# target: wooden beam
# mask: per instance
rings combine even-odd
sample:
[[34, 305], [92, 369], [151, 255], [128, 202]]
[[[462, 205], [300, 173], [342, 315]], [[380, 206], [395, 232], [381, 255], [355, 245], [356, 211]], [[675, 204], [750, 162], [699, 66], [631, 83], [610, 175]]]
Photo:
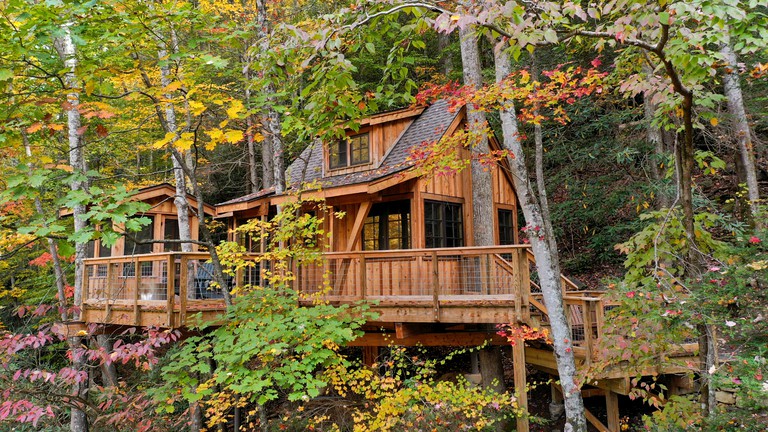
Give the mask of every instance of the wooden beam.
[[428, 333], [434, 330], [434, 326], [429, 324], [415, 323], [407, 323], [399, 322], [394, 325], [395, 332], [397, 339], [402, 339], [407, 338], [418, 335]]
[[604, 425], [595, 415], [585, 408], [585, 416], [589, 423], [593, 425], [599, 432], [613, 432]]
[[350, 343], [349, 346], [386, 346], [390, 345], [403, 346], [460, 346], [467, 347], [480, 346], [489, 341], [491, 345], [508, 345], [507, 340], [498, 335], [484, 332], [464, 332], [460, 333], [433, 333], [410, 336], [402, 339], [396, 339], [396, 335], [391, 333], [367, 333]]
[[525, 347], [525, 341], [521, 338], [515, 338], [515, 344], [512, 348], [513, 355], [514, 385], [519, 407], [525, 410], [525, 414], [517, 419], [517, 426], [516, 430], [519, 432], [529, 432], [528, 407], [526, 376]]
[[364, 222], [369, 213], [372, 203], [371, 201], [363, 201], [360, 206], [357, 213], [356, 218], [353, 225], [352, 230], [348, 239], [345, 251], [350, 253], [359, 239], [361, 235]]

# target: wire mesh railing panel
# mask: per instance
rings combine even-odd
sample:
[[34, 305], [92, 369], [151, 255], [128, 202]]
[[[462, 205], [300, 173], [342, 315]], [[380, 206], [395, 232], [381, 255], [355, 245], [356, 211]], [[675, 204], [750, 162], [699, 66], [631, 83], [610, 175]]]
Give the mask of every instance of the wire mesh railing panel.
[[181, 271], [187, 271], [185, 291], [189, 300], [199, 300], [224, 299], [223, 289], [231, 289], [234, 285], [234, 278], [225, 274], [225, 281], [226, 286], [222, 287], [220, 283], [216, 282], [215, 273], [213, 264], [204, 259], [191, 259], [186, 261], [186, 268]]

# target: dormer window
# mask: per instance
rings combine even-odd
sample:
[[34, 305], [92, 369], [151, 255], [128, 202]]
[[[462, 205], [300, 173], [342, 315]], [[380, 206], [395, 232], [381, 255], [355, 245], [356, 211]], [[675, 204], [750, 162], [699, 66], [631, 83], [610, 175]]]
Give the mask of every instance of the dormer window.
[[364, 133], [347, 137], [330, 145], [329, 166], [331, 169], [342, 168], [350, 166], [366, 164], [370, 162], [369, 137], [368, 133]]

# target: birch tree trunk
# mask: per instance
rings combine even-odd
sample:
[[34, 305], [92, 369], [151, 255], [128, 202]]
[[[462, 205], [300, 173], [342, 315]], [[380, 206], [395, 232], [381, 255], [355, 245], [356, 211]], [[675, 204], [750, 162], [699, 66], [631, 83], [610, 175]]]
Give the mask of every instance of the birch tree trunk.
[[[280, 117], [276, 110], [272, 107], [276, 102], [274, 85], [269, 81], [264, 88], [267, 98], [267, 106], [263, 118], [264, 129], [267, 137], [271, 145], [271, 157], [265, 159], [271, 159], [272, 163], [272, 171], [274, 178], [275, 193], [279, 195], [285, 192], [286, 185], [284, 157], [284, 143], [282, 137]], [[257, 0], [257, 10], [258, 36], [260, 40], [259, 45], [261, 52], [265, 53], [271, 50], [269, 38], [270, 32], [270, 22], [267, 16], [267, 6], [265, 0]]]
[[[72, 39], [71, 30], [72, 22], [62, 25], [62, 35], [54, 39], [55, 47], [66, 71], [64, 81], [67, 87], [67, 105], [65, 109], [67, 115], [68, 141], [70, 165], [75, 173], [81, 174], [81, 178], [74, 177], [70, 185], [72, 192], [87, 191], [88, 185], [84, 178], [87, 168], [84, 152], [81, 127], [81, 120], [78, 108], [80, 97], [76, 72], [77, 63], [75, 46]], [[87, 242], [76, 242], [75, 250], [74, 302], [77, 306], [82, 304], [83, 290], [83, 271], [86, 254]], [[85, 412], [73, 406], [70, 417], [70, 429], [74, 432], [87, 432], [89, 428], [87, 416]], [[84, 217], [87, 207], [83, 204], [76, 204], [73, 209], [74, 229], [75, 233], [81, 232], [87, 228], [87, 222]], [[81, 370], [85, 367], [84, 360], [76, 353], [81, 344], [81, 337], [73, 337], [68, 340], [69, 348], [72, 353], [72, 361], [75, 369]], [[74, 384], [72, 391], [77, 398], [85, 398], [87, 391], [87, 382]]]
[[[193, 252], [193, 247], [191, 242], [183, 242], [192, 240], [191, 226], [189, 216], [189, 206], [187, 198], [187, 189], [185, 171], [181, 164], [187, 163], [186, 156], [180, 152], [174, 152], [171, 159], [174, 167], [175, 189], [174, 203], [176, 207], [179, 232], [179, 239], [182, 240], [181, 247], [182, 252]], [[173, 93], [164, 94], [165, 102], [164, 111], [166, 132], [175, 134], [170, 145], [173, 146], [178, 136], [178, 125], [173, 101]], [[160, 49], [158, 52], [158, 59], [160, 63], [161, 79], [161, 84], [163, 88], [167, 88], [172, 82], [168, 56], [168, 52], [164, 41], [160, 41]]]
[[[503, 135], [503, 145], [515, 156], [506, 158], [509, 163], [522, 212], [528, 225], [541, 227], [538, 237], [534, 230], [529, 230], [529, 239], [535, 259], [544, 301], [550, 321], [554, 350], [560, 382], [563, 390], [566, 419], [565, 432], [586, 432], [587, 428], [584, 411], [584, 406], [579, 387], [575, 381], [577, 371], [574, 357], [571, 333], [564, 310], [560, 280], [560, 271], [557, 252], [551, 245], [556, 245], [553, 233], [548, 230], [541, 207], [532, 189], [519, 134], [513, 101], [507, 101], [504, 109], [500, 111]], [[512, 70], [509, 58], [502, 46], [495, 50], [496, 81], [500, 81], [510, 74]]]
[[759, 202], [760, 198], [754, 149], [751, 132], [744, 106], [743, 98], [738, 71], [738, 60], [730, 45], [730, 41], [728, 39], [721, 47], [720, 52], [726, 61], [726, 65], [723, 79], [724, 89], [731, 121], [732, 129], [735, 134], [742, 163], [744, 167], [751, 216], [757, 229], [763, 226], [764, 222], [759, 216]]
[[259, 174], [258, 170], [255, 134], [256, 127], [253, 116], [251, 113], [251, 93], [250, 84], [251, 76], [250, 72], [251, 62], [250, 56], [246, 54], [244, 57], [243, 77], [246, 81], [244, 94], [245, 100], [245, 105], [247, 109], [246, 122], [246, 140], [248, 160], [248, 170], [249, 186], [248, 191], [252, 193], [259, 190]]
[[[538, 199], [541, 209], [544, 225], [546, 232], [554, 234], [554, 230], [552, 226], [550, 209], [548, 203], [548, 196], [546, 190], [546, 185], [544, 171], [544, 161], [543, 134], [541, 125], [538, 122], [534, 127], [535, 161], [535, 170]], [[533, 79], [539, 81], [539, 74], [535, 54], [532, 54], [533, 63], [532, 72]], [[547, 238], [551, 250], [557, 252], [556, 238], [552, 235]], [[559, 269], [559, 255], [556, 254], [555, 258], [558, 264]], [[538, 116], [538, 110], [534, 113]]]

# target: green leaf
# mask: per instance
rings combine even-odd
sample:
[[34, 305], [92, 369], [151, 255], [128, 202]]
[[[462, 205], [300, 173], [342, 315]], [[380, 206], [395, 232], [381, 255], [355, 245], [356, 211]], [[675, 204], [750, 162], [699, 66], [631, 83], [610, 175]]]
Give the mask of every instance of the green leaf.
[[58, 240], [57, 243], [58, 255], [65, 257], [69, 257], [74, 255], [76, 251], [75, 247], [70, 243], [64, 240]]

